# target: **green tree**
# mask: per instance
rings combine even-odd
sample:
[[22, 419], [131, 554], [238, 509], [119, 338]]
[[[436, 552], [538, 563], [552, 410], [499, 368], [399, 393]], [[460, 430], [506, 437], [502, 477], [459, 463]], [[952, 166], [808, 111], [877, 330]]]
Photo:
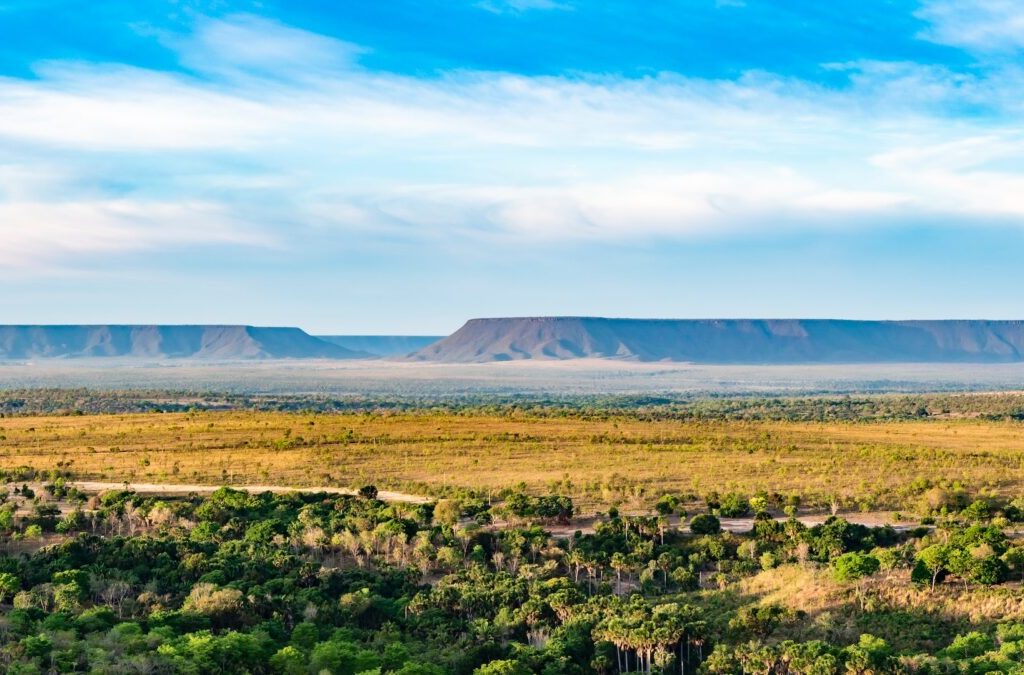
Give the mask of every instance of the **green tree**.
[[862, 634], [857, 645], [853, 645], [845, 649], [846, 672], [867, 675], [875, 673], [891, 672], [892, 658], [892, 651], [884, 640], [868, 634]]
[[917, 556], [917, 566], [915, 572], [919, 569], [923, 571], [930, 579], [930, 584], [933, 591], [940, 576], [949, 570], [950, 553], [951, 553], [950, 547], [938, 544], [934, 544], [920, 551]]
[[956, 636], [950, 645], [940, 653], [943, 655], [950, 658], [959, 660], [977, 657], [991, 650], [995, 649], [995, 643], [991, 637], [976, 631]]
[[655, 509], [659, 514], [667, 516], [673, 515], [679, 507], [680, 500], [676, 495], [665, 494], [659, 498], [655, 505]]
[[13, 574], [9, 572], [2, 572], [0, 575], [0, 603], [5, 602], [7, 598], [13, 597], [21, 588], [20, 580]]
[[290, 644], [298, 649], [308, 653], [314, 648], [319, 639], [319, 631], [316, 625], [310, 622], [303, 622], [296, 625], [292, 632], [290, 639]]
[[720, 503], [719, 512], [721, 516], [729, 518], [743, 517], [749, 515], [751, 508], [750, 503], [745, 496], [737, 493], [729, 493], [722, 498]]
[[310, 666], [313, 672], [317, 673], [326, 670], [335, 675], [352, 675], [379, 667], [379, 658], [371, 651], [363, 649], [351, 643], [335, 641], [334, 640], [318, 644], [314, 649], [310, 659]]
[[1015, 546], [1007, 549], [1002, 557], [1003, 561], [1008, 565], [1009, 569], [1020, 574], [1022, 582], [1024, 579], [1024, 546]]
[[713, 515], [709, 514], [700, 514], [694, 516], [689, 525], [690, 529], [694, 534], [703, 535], [716, 534], [721, 531], [721, 527], [719, 519]]
[[481, 666], [474, 670], [474, 675], [532, 675], [533, 671], [529, 668], [517, 660], [496, 660]]
[[434, 506], [433, 517], [434, 521], [439, 524], [449, 526], [453, 526], [458, 522], [461, 515], [461, 504], [456, 500], [447, 499], [439, 502]]
[[274, 673], [282, 675], [305, 675], [308, 670], [307, 660], [305, 655], [293, 646], [289, 645], [278, 650], [270, 660], [270, 665]]
[[835, 580], [842, 583], [856, 581], [874, 574], [879, 570], [880, 566], [879, 560], [871, 555], [855, 552], [851, 552], [842, 555], [832, 561], [832, 573]]

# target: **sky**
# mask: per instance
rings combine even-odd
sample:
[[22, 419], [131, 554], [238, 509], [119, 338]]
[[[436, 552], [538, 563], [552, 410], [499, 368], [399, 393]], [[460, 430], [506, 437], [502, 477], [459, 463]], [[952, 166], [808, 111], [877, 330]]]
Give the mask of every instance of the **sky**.
[[554, 0], [128, 1], [0, 0], [0, 323], [233, 323], [298, 326], [320, 334], [447, 334], [471, 317], [541, 315], [641, 317], [962, 318], [1024, 319], [1024, 5], [1014, 0]]

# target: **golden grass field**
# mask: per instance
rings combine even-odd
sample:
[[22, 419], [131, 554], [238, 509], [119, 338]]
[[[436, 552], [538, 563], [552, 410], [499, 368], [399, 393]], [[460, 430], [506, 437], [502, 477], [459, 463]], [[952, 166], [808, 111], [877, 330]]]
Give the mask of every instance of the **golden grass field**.
[[445, 488], [501, 489], [523, 482], [533, 491], [559, 490], [592, 505], [623, 501], [646, 502], [665, 491], [703, 494], [711, 490], [723, 491], [796, 493], [825, 500], [835, 494], [864, 509], [902, 506], [914, 480], [959, 482], [971, 490], [1024, 495], [1024, 423], [969, 420], [840, 423], [645, 421], [624, 417], [608, 420], [475, 414], [435, 414], [421, 413], [316, 415], [256, 412], [229, 412], [0, 418], [0, 467], [66, 468], [79, 479], [242, 484], [269, 483], [299, 486], [356, 486], [367, 483], [412, 492], [439, 494]]

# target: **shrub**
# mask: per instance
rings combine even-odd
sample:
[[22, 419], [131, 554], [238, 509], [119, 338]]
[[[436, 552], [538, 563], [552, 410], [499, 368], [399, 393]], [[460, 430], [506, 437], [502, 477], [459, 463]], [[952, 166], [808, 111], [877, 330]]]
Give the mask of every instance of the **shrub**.
[[659, 498], [655, 505], [655, 510], [661, 515], [671, 515], [675, 512], [679, 505], [679, 500], [676, 496], [666, 494]]
[[961, 515], [970, 520], [975, 521], [982, 521], [989, 520], [993, 514], [994, 508], [990, 500], [983, 498], [978, 498], [961, 511]]
[[985, 585], [992, 585], [1000, 583], [1006, 579], [1008, 575], [1007, 565], [999, 558], [994, 556], [982, 557], [984, 558], [975, 559], [970, 568], [969, 577], [971, 581]]
[[710, 514], [699, 514], [692, 519], [689, 526], [692, 533], [700, 535], [716, 534], [721, 531], [721, 526], [718, 518]]
[[722, 498], [719, 510], [720, 515], [724, 517], [743, 517], [749, 515], [751, 508], [749, 501], [743, 496], [737, 493], [729, 493]]

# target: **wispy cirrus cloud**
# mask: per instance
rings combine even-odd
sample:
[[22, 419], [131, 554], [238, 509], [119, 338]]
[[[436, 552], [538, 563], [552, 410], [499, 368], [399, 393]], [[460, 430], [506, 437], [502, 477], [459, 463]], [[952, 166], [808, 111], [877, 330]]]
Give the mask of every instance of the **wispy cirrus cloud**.
[[162, 34], [162, 40], [179, 54], [183, 65], [195, 71], [237, 76], [244, 74], [270, 76], [280, 74], [293, 79], [304, 74], [311, 75], [349, 66], [367, 50], [360, 46], [285, 25], [253, 15], [241, 14], [222, 20], [200, 20], [192, 33], [184, 36]]
[[924, 38], [938, 43], [960, 47], [983, 53], [1016, 51], [1024, 47], [1024, 6], [1016, 0], [925, 0], [916, 14], [930, 24], [920, 35]]
[[572, 3], [558, 0], [482, 0], [476, 3], [476, 7], [488, 11], [495, 13], [520, 13], [532, 10], [569, 10], [573, 9]]
[[270, 238], [239, 228], [232, 215], [217, 203], [159, 202], [129, 199], [115, 200], [94, 199], [85, 201], [49, 202], [0, 201], [0, 271], [24, 273], [40, 268], [51, 270], [74, 264], [75, 258], [99, 255], [104, 256], [178, 247], [221, 245], [265, 246], [271, 243]]

